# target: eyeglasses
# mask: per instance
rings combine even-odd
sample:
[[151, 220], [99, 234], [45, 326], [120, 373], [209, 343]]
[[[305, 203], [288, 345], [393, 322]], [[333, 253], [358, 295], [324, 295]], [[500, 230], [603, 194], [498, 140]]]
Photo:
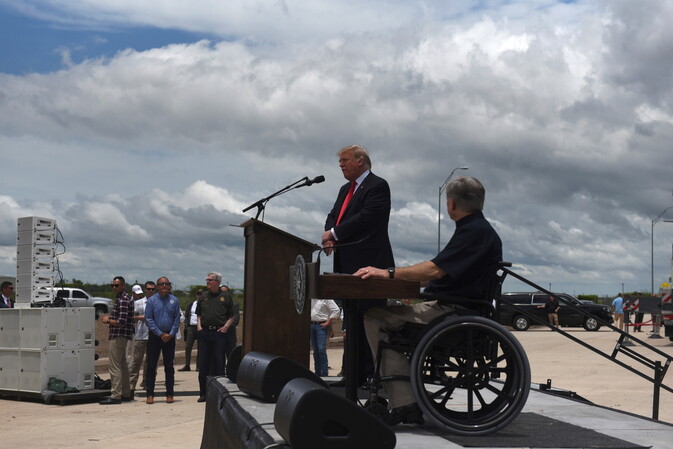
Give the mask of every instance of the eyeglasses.
[[162, 282], [164, 283], [159, 283], [156, 285], [161, 286], [169, 286], [173, 285], [169, 282]]
[[111, 284], [112, 289], [113, 288], [120, 287], [121, 284]]
[[156, 289], [154, 288], [146, 287], [145, 290], [150, 291], [155, 291]]
[[208, 278], [204, 280], [207, 282], [218, 282], [217, 279]]

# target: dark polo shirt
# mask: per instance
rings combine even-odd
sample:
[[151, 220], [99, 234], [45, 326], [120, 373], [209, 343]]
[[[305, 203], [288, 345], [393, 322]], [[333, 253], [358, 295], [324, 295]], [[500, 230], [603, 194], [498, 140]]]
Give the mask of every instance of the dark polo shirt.
[[222, 327], [228, 319], [234, 316], [233, 298], [230, 292], [225, 292], [219, 291], [214, 294], [208, 290], [206, 290], [197, 304], [196, 313], [201, 319], [201, 326], [205, 329], [211, 327]]
[[446, 273], [444, 277], [430, 281], [425, 291], [429, 293], [451, 295], [472, 298], [481, 298], [483, 294], [484, 284], [493, 266], [502, 260], [502, 244], [501, 240], [496, 232], [479, 210], [463, 218], [456, 222], [456, 230], [445, 248], [431, 261]]

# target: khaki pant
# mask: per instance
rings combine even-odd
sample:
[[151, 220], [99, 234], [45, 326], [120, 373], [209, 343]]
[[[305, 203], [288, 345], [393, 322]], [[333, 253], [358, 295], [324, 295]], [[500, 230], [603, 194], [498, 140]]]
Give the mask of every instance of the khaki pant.
[[[368, 309], [364, 317], [364, 326], [366, 334], [373, 356], [376, 357], [379, 341], [389, 342], [389, 332], [399, 331], [407, 322], [411, 323], [426, 324], [438, 316], [455, 311], [454, 305], [443, 305], [434, 300], [417, 304]], [[380, 372], [381, 376], [399, 375], [410, 376], [409, 360], [401, 353], [387, 348], [382, 354]], [[390, 408], [396, 408], [416, 402], [409, 381], [390, 381], [384, 383], [384, 388], [389, 397], [390, 403]]]
[[141, 366], [143, 371], [143, 381], [140, 388], [144, 387], [147, 364], [146, 354], [147, 348], [147, 340], [135, 340], [133, 343], [133, 350], [131, 356], [129, 365], [130, 377], [130, 390], [135, 391], [139, 377]]
[[548, 316], [549, 323], [554, 326], [559, 327], [560, 325], [559, 326], [558, 314], [556, 313], [549, 313]]
[[111, 397], [115, 399], [119, 399], [130, 396], [130, 390], [129, 373], [126, 355], [126, 350], [129, 339], [125, 337], [116, 337], [109, 341], [109, 369], [111, 380]]

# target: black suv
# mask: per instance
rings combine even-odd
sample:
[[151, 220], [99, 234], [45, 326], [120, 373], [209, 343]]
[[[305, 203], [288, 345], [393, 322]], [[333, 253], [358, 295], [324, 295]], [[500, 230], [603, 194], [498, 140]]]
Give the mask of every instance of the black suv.
[[[539, 324], [513, 308], [512, 304], [531, 314], [544, 323], [548, 322], [546, 309], [537, 307], [548, 302], [548, 295], [541, 292], [509, 292], [501, 294], [500, 324], [512, 326], [516, 330], [525, 331], [533, 324]], [[583, 327], [588, 331], [598, 331], [602, 325], [594, 318], [588, 317], [566, 304], [563, 300], [559, 299], [560, 309], [558, 317], [561, 327]], [[565, 293], [553, 293], [557, 296], [598, 318], [609, 323], [613, 321], [610, 307], [593, 303], [585, 303]]]

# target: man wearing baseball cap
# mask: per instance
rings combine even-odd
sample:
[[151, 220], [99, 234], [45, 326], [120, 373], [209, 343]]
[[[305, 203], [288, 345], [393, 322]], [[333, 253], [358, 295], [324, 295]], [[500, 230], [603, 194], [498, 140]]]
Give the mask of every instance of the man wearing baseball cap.
[[131, 398], [134, 397], [137, 383], [140, 376], [141, 366], [143, 370], [143, 380], [141, 383], [141, 389], [145, 384], [145, 377], [147, 365], [147, 360], [145, 356], [147, 350], [148, 334], [149, 330], [145, 321], [145, 308], [148, 296], [153, 295], [156, 291], [156, 286], [154, 282], [150, 281], [145, 283], [145, 293], [140, 285], [135, 285], [131, 288], [134, 299], [134, 318], [135, 328], [133, 344], [129, 366]]

